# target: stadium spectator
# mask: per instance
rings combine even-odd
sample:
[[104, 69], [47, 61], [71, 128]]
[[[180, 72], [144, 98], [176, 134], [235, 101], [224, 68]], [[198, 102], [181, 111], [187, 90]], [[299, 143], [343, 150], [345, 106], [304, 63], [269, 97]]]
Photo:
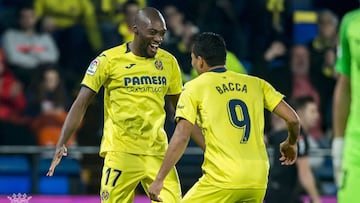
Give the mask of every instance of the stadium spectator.
[[46, 113], [66, 112], [67, 110], [69, 100], [68, 96], [69, 96], [65, 88], [64, 79], [60, 75], [60, 73], [55, 64], [45, 64], [41, 65], [36, 73], [32, 78], [32, 82], [27, 90], [27, 96], [28, 104], [27, 113], [30, 115], [35, 117], [41, 114]]
[[121, 21], [119, 25], [118, 30], [119, 33], [122, 38], [122, 42], [129, 42], [133, 40], [134, 36], [134, 34], [132, 30], [132, 26], [134, 23], [135, 18], [136, 14], [140, 8], [140, 7], [137, 1], [133, 0], [128, 0], [123, 6], [123, 11], [124, 17], [123, 21]]
[[[272, 75], [269, 78], [269, 82], [282, 92], [289, 98], [295, 98], [308, 95], [311, 95], [320, 109], [320, 98], [319, 93], [310, 79], [309, 71], [310, 67], [310, 59], [309, 53], [307, 47], [300, 45], [294, 45], [291, 49], [289, 62], [287, 66], [277, 68], [273, 69], [269, 69], [269, 75]], [[318, 124], [309, 130], [309, 133], [313, 139], [318, 140], [322, 138], [324, 133], [321, 128], [321, 121], [319, 118]]]
[[36, 16], [37, 18], [41, 19], [41, 27], [42, 31], [51, 33], [51, 34], [55, 40], [60, 52], [60, 57], [59, 64], [67, 78], [69, 83], [75, 84], [79, 82], [81, 78], [79, 77], [85, 70], [83, 69], [91, 58], [92, 58], [102, 49], [102, 39], [98, 27], [93, 4], [88, 0], [34, 0], [34, 5]]
[[271, 116], [273, 130], [269, 134], [267, 138], [269, 147], [272, 147], [274, 154], [270, 157], [272, 157], [269, 176], [269, 180], [267, 192], [265, 199], [265, 203], [298, 203], [302, 202], [301, 195], [297, 189], [298, 181], [310, 197], [313, 203], [320, 203], [320, 198], [319, 193], [316, 187], [316, 182], [311, 169], [309, 159], [309, 144], [307, 131], [315, 125], [319, 115], [317, 106], [312, 97], [308, 96], [303, 96], [295, 99], [290, 103], [299, 116], [301, 125], [300, 135], [298, 141], [298, 158], [295, 165], [287, 166], [283, 166], [278, 159], [281, 155], [279, 152], [280, 143], [286, 139], [287, 135], [286, 123], [281, 119], [275, 115]]
[[18, 10], [19, 24], [19, 28], [6, 30], [3, 36], [3, 48], [10, 68], [17, 78], [27, 87], [30, 83], [30, 79], [40, 65], [44, 63], [53, 63], [57, 62], [59, 55], [57, 47], [51, 36], [46, 33], [39, 33], [36, 29], [36, 18], [34, 8], [28, 5], [24, 5]]
[[322, 117], [322, 127], [325, 132], [328, 130], [332, 129], [332, 103], [333, 93], [335, 85], [335, 73], [334, 69], [336, 54], [335, 54], [337, 43], [337, 38], [338, 18], [332, 11], [328, 10], [321, 10], [318, 14], [317, 27], [318, 25], [318, 33], [313, 40], [311, 40], [308, 44], [310, 55], [311, 62], [310, 69], [310, 74], [311, 80], [319, 93], [321, 106], [320, 110]]
[[[27, 114], [31, 116], [33, 119], [31, 126], [37, 139], [37, 144], [43, 146], [55, 146], [60, 135], [61, 129], [67, 115], [68, 95], [65, 88], [64, 81], [60, 76], [60, 74], [57, 68], [54, 64], [46, 64], [39, 68], [39, 69], [32, 79], [32, 83], [27, 91], [27, 97], [28, 103]], [[74, 135], [68, 144], [71, 146], [76, 139]]]
[[35, 141], [31, 132], [29, 128], [30, 119], [24, 115], [24, 111], [26, 107], [26, 100], [22, 84], [18, 81], [16, 79], [6, 65], [5, 57], [1, 49], [0, 52], [0, 127], [1, 131], [0, 142], [1, 145], [28, 145], [35, 144]]

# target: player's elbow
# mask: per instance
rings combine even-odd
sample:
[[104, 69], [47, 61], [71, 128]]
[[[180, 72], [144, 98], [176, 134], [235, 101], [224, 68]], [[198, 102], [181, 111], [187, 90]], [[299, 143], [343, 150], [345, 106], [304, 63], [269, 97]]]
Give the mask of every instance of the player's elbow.
[[295, 113], [294, 113], [286, 119], [286, 122], [288, 126], [299, 127], [300, 127], [300, 120], [297, 114]]

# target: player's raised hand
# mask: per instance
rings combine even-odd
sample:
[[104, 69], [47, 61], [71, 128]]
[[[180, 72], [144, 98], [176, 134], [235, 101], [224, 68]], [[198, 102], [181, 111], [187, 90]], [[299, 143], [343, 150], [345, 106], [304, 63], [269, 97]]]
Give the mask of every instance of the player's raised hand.
[[291, 165], [295, 163], [297, 156], [297, 143], [296, 143], [292, 145], [287, 141], [289, 140], [286, 140], [280, 144], [280, 150], [281, 156], [279, 160], [280, 160], [282, 165]]
[[55, 168], [60, 162], [63, 156], [67, 156], [67, 149], [65, 145], [63, 145], [58, 147], [57, 146], [55, 153], [50, 167], [49, 170], [46, 175], [49, 176], [53, 176], [53, 175]]
[[163, 181], [158, 181], [156, 180], [152, 183], [151, 183], [148, 189], [150, 199], [156, 202], [163, 202], [161, 198], [159, 196], [160, 192], [163, 187]]

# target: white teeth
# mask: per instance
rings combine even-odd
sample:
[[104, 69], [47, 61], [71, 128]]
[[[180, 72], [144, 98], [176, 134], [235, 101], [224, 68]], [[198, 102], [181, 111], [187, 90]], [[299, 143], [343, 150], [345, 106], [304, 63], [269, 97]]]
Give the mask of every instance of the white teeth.
[[156, 48], [159, 47], [159, 44], [151, 44], [151, 46], [156, 47]]

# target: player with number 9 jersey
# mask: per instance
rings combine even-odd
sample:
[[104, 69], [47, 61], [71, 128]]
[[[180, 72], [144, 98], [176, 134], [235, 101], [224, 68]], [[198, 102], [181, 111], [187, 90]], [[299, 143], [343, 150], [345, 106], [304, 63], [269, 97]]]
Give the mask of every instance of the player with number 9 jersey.
[[265, 195], [268, 179], [269, 163], [264, 141], [264, 109], [268, 109], [284, 119], [288, 127], [288, 138], [279, 146], [283, 156], [279, 158], [284, 166], [294, 164], [297, 154], [296, 144], [300, 129], [298, 117], [293, 109], [283, 100], [284, 96], [273, 88], [270, 84], [259, 78], [229, 71], [225, 68], [226, 60], [226, 47], [224, 39], [219, 34], [206, 32], [199, 35], [195, 40], [191, 51], [192, 65], [200, 75], [186, 84], [180, 96], [176, 111], [177, 126], [169, 144], [163, 163], [155, 179], [148, 188], [150, 198], [155, 201], [161, 201], [160, 192], [166, 176], [184, 152], [195, 124], [199, 125], [203, 133], [203, 139], [198, 143], [204, 150], [203, 175], [186, 194], [181, 203], [203, 202], [214, 203], [242, 202], [253, 203], [262, 203]]
[[[204, 178], [210, 183], [216, 186], [229, 189], [238, 188], [245, 188], [262, 189], [266, 188], [269, 166], [268, 159], [263, 138], [264, 136], [264, 108], [272, 111], [280, 102], [284, 96], [275, 90], [270, 84], [263, 80], [255, 77], [228, 71], [224, 68], [218, 68], [203, 74], [186, 84], [180, 97], [176, 114], [176, 118], [183, 118], [193, 123], [196, 121], [196, 113], [199, 112], [197, 122], [202, 129], [205, 137], [206, 145], [206, 150], [204, 156], [204, 162], [202, 167], [205, 174]], [[214, 128], [214, 126], [224, 126], [221, 128]]]

